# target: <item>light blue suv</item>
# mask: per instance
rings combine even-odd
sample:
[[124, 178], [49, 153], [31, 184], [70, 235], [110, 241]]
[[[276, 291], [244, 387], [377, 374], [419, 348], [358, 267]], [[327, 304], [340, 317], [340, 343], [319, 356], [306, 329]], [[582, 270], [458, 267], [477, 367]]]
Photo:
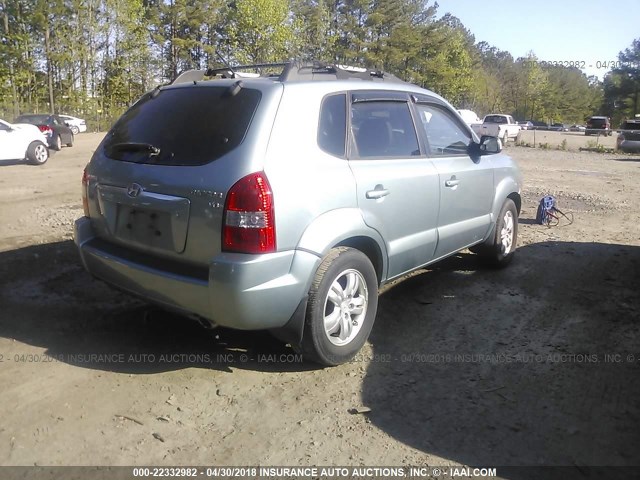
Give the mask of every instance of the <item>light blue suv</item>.
[[150, 302], [220, 326], [246, 330], [267, 329], [312, 360], [324, 365], [337, 365], [352, 358], [368, 338], [375, 319], [380, 285], [469, 247], [495, 266], [507, 265], [515, 253], [522, 178], [512, 159], [500, 153], [498, 139], [487, 137], [479, 141], [453, 108], [440, 96], [381, 72], [330, 65], [283, 64], [251, 66], [263, 71], [283, 70], [276, 74], [250, 75], [245, 67], [186, 72], [170, 85], [160, 87], [145, 95], [122, 116], [100, 144], [83, 175], [84, 216], [75, 222], [75, 240], [85, 267], [94, 276]]

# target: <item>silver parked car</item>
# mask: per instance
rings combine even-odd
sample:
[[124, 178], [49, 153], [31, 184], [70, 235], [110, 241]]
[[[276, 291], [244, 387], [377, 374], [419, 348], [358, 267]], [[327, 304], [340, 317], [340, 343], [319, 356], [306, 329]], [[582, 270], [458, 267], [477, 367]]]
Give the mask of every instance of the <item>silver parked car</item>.
[[148, 301], [217, 325], [246, 330], [267, 329], [312, 360], [328, 366], [350, 360], [368, 339], [376, 315], [379, 286], [468, 247], [496, 266], [508, 265], [515, 253], [521, 197], [521, 176], [511, 157], [501, 154], [498, 139], [489, 137], [479, 140], [448, 102], [435, 94], [381, 72], [318, 64], [304, 65], [281, 64], [282, 73], [254, 78], [240, 72], [248, 67], [186, 72], [172, 83], [147, 93], [118, 120], [95, 152], [83, 175], [84, 216], [75, 222], [75, 241], [86, 269], [96, 277]]
[[627, 120], [623, 122], [618, 132], [617, 141], [617, 149], [627, 153], [636, 153], [640, 152], [640, 115], [635, 117], [637, 118]]

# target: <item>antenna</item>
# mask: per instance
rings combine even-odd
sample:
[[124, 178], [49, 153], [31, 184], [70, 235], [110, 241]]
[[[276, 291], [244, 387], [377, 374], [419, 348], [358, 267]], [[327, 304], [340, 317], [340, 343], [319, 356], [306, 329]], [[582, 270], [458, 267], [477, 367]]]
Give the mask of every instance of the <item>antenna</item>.
[[234, 70], [222, 55], [216, 50], [216, 54], [221, 61], [233, 75], [235, 78], [235, 72]]

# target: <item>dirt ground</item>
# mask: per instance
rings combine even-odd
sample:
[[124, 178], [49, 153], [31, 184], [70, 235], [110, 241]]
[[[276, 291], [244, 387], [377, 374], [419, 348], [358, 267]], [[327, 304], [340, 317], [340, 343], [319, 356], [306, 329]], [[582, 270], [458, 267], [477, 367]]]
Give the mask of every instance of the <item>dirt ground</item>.
[[537, 147], [544, 145], [548, 148], [553, 149], [564, 148], [564, 150], [577, 151], [600, 146], [606, 149], [616, 149], [617, 132], [613, 132], [611, 136], [599, 135], [586, 135], [582, 132], [564, 132], [531, 130], [527, 130], [519, 132], [516, 142], [520, 145], [529, 145]]
[[[526, 179], [515, 263], [501, 272], [483, 269], [471, 253], [463, 253], [384, 290], [370, 342], [353, 362], [327, 370], [305, 363], [267, 334], [205, 329], [198, 324], [145, 306], [91, 278], [81, 267], [72, 240], [72, 221], [81, 214], [80, 181], [83, 168], [101, 138], [99, 134], [84, 134], [41, 167], [4, 162], [0, 168], [0, 465], [398, 465], [559, 465], [572, 467], [640, 465], [640, 226], [640, 157], [543, 150], [510, 146], [505, 151], [517, 160]], [[547, 192], [557, 196], [561, 210], [573, 213], [574, 223], [548, 228], [534, 224], [537, 200]]]

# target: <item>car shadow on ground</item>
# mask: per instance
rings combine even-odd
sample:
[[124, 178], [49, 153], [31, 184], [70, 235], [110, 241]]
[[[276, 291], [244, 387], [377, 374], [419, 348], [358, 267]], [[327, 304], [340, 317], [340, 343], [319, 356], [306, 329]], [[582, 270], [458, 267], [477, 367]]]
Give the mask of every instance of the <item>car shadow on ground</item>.
[[13, 160], [0, 160], [0, 167], [5, 166], [10, 166], [26, 164], [28, 165], [29, 163], [27, 160], [23, 159], [17, 159]]
[[630, 156], [628, 157], [624, 157], [612, 159], [615, 161], [624, 162], [640, 162], [640, 156]]
[[[497, 272], [480, 268], [475, 255], [459, 254], [423, 275], [417, 275], [389, 290], [380, 299], [377, 322], [372, 334], [372, 358], [363, 385], [363, 404], [371, 408], [368, 420], [385, 433], [421, 451], [467, 465], [512, 466], [569, 466], [559, 477], [589, 476], [585, 466], [640, 465], [640, 394], [638, 346], [640, 335], [640, 247], [593, 243], [545, 242], [521, 247], [511, 267]], [[549, 478], [537, 471], [513, 469], [503, 478]]]
[[207, 329], [196, 321], [145, 304], [128, 295], [110, 288], [102, 282], [91, 277], [83, 268], [73, 242], [68, 241], [27, 247], [0, 253], [0, 336], [44, 348], [46, 354], [60, 361], [85, 368], [135, 374], [157, 373], [193, 367], [231, 371], [231, 367], [261, 371], [300, 371], [318, 369], [315, 365], [305, 362], [288, 347], [266, 332], [247, 332], [224, 329]]

